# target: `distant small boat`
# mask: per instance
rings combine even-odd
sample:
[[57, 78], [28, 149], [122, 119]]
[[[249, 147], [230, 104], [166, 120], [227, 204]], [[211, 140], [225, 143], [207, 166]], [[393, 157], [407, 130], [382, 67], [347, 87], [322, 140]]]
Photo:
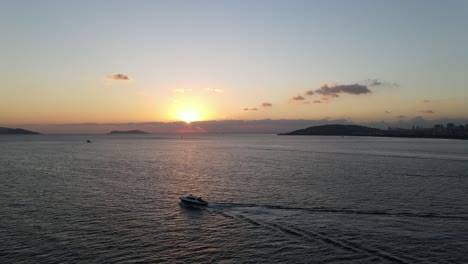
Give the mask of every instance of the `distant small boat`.
[[89, 140], [87, 140], [86, 143], [93, 143]]
[[207, 206], [208, 204], [208, 202], [204, 200], [203, 200], [201, 196], [196, 196], [191, 194], [188, 196], [184, 197], [180, 197], [181, 203], [183, 205], [194, 206], [192, 205], [201, 206]]

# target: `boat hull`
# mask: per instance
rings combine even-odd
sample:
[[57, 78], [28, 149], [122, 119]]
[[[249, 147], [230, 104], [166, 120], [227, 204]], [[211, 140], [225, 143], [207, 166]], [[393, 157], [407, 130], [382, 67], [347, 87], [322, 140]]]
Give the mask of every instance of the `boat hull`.
[[207, 206], [208, 204], [208, 202], [191, 201], [186, 199], [180, 198], [181, 202], [181, 204], [189, 206]]

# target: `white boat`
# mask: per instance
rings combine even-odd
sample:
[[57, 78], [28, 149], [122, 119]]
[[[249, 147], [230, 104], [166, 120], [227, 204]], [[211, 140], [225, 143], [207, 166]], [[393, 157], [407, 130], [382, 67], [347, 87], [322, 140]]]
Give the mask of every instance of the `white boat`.
[[201, 196], [196, 196], [191, 194], [188, 196], [184, 197], [180, 197], [181, 203], [181, 204], [185, 205], [194, 206], [192, 205], [203, 206], [207, 206], [208, 204], [209, 203], [204, 200], [203, 200]]

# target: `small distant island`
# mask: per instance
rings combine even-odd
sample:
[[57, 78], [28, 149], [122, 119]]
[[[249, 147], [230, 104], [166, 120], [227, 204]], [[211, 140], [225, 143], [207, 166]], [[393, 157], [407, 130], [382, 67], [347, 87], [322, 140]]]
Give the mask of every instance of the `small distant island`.
[[440, 124], [434, 126], [434, 128], [420, 128], [418, 127], [410, 129], [394, 128], [389, 128], [385, 130], [356, 125], [343, 125], [335, 124], [329, 125], [315, 126], [286, 133], [278, 134], [281, 135], [311, 135], [334, 136], [362, 136], [385, 137], [423, 138], [433, 138], [456, 139], [468, 139], [468, 125], [464, 126], [461, 125], [457, 126], [452, 123], [448, 123], [446, 127]]
[[150, 134], [150, 133], [139, 130], [129, 130], [127, 131], [112, 131], [107, 135], [120, 134]]
[[12, 128], [0, 127], [0, 135], [35, 135], [40, 134], [40, 133], [23, 129], [19, 128]]

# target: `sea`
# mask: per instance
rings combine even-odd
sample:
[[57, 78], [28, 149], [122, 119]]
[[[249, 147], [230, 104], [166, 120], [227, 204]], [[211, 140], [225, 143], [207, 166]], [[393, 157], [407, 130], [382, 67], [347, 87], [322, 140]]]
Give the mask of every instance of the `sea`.
[[[0, 137], [0, 263], [438, 263], [468, 263], [468, 140], [318, 136], [238, 135], [221, 134], [203, 135], [152, 135], [13, 135]], [[179, 196], [200, 195], [210, 203], [207, 207], [190, 208], [179, 205]]]

